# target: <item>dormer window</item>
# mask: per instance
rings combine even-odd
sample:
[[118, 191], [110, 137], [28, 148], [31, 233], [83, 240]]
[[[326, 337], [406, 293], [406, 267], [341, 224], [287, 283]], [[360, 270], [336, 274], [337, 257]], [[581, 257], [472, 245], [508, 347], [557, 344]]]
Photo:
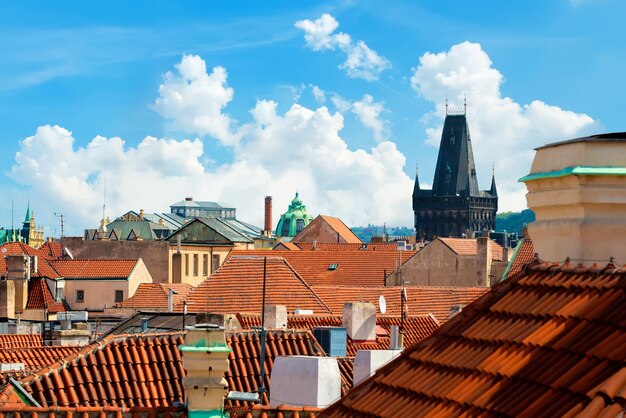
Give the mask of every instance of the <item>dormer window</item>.
[[329, 265], [328, 270], [333, 271], [337, 269], [338, 268], [338, 264], [336, 263], [334, 263]]

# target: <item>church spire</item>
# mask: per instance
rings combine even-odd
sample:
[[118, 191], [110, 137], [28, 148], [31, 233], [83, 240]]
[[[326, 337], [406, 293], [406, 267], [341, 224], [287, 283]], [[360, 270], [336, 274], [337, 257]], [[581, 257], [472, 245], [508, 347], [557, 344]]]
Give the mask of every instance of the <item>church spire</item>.
[[496, 197], [497, 195], [497, 191], [495, 177], [495, 163], [493, 163], [492, 168], [492, 179], [490, 191], [491, 196]]

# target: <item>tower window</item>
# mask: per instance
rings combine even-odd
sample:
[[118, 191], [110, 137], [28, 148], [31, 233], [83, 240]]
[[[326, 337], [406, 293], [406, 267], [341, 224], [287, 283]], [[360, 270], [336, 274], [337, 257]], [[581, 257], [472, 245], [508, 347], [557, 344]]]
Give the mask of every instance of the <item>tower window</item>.
[[302, 219], [297, 219], [296, 222], [296, 233], [300, 233], [304, 227], [304, 220]]
[[288, 236], [289, 234], [290, 229], [291, 219], [284, 219], [283, 224], [281, 230], [281, 235], [284, 236]]

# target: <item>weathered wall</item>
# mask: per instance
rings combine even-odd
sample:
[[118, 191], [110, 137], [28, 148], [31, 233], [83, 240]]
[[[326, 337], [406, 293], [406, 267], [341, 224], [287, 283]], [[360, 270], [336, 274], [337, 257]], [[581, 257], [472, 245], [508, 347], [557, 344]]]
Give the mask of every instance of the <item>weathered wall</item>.
[[[485, 274], [486, 268], [484, 257], [477, 256], [458, 255], [439, 240], [435, 240], [425, 247], [402, 266], [402, 274], [405, 284], [425, 286], [462, 286], [466, 287], [487, 286], [491, 285]], [[387, 277], [387, 285], [398, 285], [395, 273]]]
[[[115, 303], [115, 290], [123, 290], [123, 299], [127, 299], [130, 296], [129, 291], [129, 280], [105, 280], [101, 279], [87, 280], [73, 280], [65, 279], [65, 293], [66, 301], [72, 310], [102, 311], [106, 307], [112, 307]], [[77, 290], [84, 290], [84, 302], [77, 301], [76, 294]]]
[[[180, 283], [187, 283], [193, 286], [197, 286], [222, 264], [233, 247], [229, 246], [214, 246], [190, 245], [182, 244], [180, 254], [180, 266], [173, 260], [177, 253], [177, 247], [173, 245], [170, 249], [170, 263], [172, 270], [169, 275], [170, 281]], [[246, 244], [235, 244], [235, 249], [252, 249]], [[194, 256], [197, 257], [197, 266], [196, 264]], [[180, 281], [177, 280], [180, 276]]]
[[79, 237], [67, 237], [61, 239], [61, 245], [68, 248], [75, 259], [132, 259], [141, 258], [155, 283], [168, 283], [170, 271], [169, 243], [164, 241], [110, 241], [104, 240], [86, 241]]
[[137, 289], [141, 283], [152, 283], [153, 281], [151, 276], [145, 264], [142, 259], [139, 259], [135, 267], [131, 273], [128, 279], [128, 294], [124, 296], [124, 300], [134, 295]]

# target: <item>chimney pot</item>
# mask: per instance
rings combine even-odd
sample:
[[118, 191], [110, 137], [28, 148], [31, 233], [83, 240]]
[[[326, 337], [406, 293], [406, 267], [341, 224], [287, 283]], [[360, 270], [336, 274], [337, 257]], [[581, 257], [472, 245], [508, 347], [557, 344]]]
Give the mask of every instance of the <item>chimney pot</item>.
[[371, 302], [352, 302], [344, 304], [342, 312], [342, 326], [347, 328], [347, 332], [349, 337], [356, 341], [372, 341], [376, 339], [376, 308]]
[[272, 227], [272, 196], [266, 196], [265, 199], [265, 215], [264, 230], [267, 232], [268, 236], [271, 235]]

